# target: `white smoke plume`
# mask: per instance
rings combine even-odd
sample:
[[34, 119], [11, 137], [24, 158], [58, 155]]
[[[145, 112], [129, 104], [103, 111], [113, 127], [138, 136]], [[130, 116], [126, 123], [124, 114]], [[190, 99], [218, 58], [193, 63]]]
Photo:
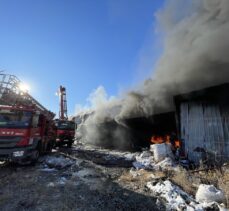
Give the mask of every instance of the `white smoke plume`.
[[[83, 123], [79, 125], [80, 129], [77, 133], [82, 133], [77, 135], [83, 136], [85, 141], [89, 143], [95, 144], [102, 145], [117, 147], [124, 146], [128, 143], [125, 141], [129, 139], [127, 131], [120, 127], [115, 127], [118, 125], [110, 123], [119, 113], [121, 108], [119, 99], [112, 96], [108, 98], [105, 88], [102, 86], [100, 86], [90, 94], [87, 100], [88, 104], [82, 107], [78, 107], [78, 115], [83, 121]], [[111, 141], [115, 139], [119, 141], [116, 143]], [[109, 138], [108, 142], [103, 138]], [[104, 122], [106, 123], [106, 127], [104, 127]]]
[[[123, 119], [138, 116], [147, 116], [155, 113], [173, 110], [173, 96], [177, 94], [183, 93], [218, 84], [229, 81], [229, 0], [167, 0], [163, 8], [155, 14], [160, 32], [164, 35], [164, 50], [162, 55], [151, 75], [139, 88], [129, 93], [122, 99], [109, 100], [101, 105], [98, 103], [95, 110], [95, 114], [87, 120], [94, 124], [114, 118], [118, 122]], [[114, 112], [110, 112], [112, 107], [117, 108]], [[100, 137], [102, 134], [97, 131], [93, 131], [94, 134], [98, 132]]]
[[94, 112], [93, 119], [98, 122], [100, 123], [104, 121], [105, 120], [110, 120], [114, 118], [118, 113], [118, 112], [117, 108], [120, 108], [119, 103], [120, 105], [120, 101], [116, 97], [112, 96], [108, 96], [108, 95], [104, 87], [100, 85], [100, 86], [93, 90], [87, 99], [87, 104], [83, 106], [79, 105], [76, 105], [76, 114], [79, 115], [83, 115], [85, 114]]

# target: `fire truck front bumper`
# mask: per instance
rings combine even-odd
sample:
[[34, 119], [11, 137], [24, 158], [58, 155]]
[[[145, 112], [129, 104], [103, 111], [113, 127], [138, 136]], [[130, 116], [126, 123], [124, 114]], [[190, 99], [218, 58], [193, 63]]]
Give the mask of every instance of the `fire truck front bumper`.
[[60, 135], [62, 136], [58, 136], [56, 139], [57, 144], [58, 143], [63, 143], [61, 144], [68, 143], [73, 143], [74, 141], [74, 137], [65, 135]]
[[0, 149], [0, 161], [10, 161], [8, 160], [15, 162], [21, 161], [25, 161], [30, 160], [33, 155], [33, 152], [35, 148], [32, 146], [27, 147], [13, 148]]

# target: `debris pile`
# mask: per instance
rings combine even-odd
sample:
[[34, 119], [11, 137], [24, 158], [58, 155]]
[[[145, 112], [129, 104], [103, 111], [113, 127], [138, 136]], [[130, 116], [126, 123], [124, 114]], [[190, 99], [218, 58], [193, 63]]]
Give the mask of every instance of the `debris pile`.
[[[151, 172], [145, 181], [140, 182], [145, 182], [146, 186], [151, 192], [153, 196], [158, 197], [161, 202], [165, 204], [168, 210], [204, 210], [208, 209], [215, 210], [223, 210], [224, 205], [220, 203], [225, 203], [225, 197], [222, 191], [217, 189], [212, 185], [206, 185], [199, 183], [193, 195], [193, 196], [186, 192], [176, 185], [171, 182], [169, 175], [166, 176], [166, 172], [174, 172], [174, 174], [179, 174], [182, 170], [185, 171], [174, 158], [174, 156], [171, 150], [171, 146], [168, 144], [162, 143], [164, 144], [155, 144], [151, 146], [149, 151], [144, 151], [135, 157], [136, 161], [132, 163], [134, 167], [130, 171], [130, 175], [136, 180], [141, 173], [141, 170], [149, 170], [149, 174]], [[165, 176], [154, 177], [153, 175], [157, 172], [165, 172]]]
[[170, 144], [162, 143], [164, 144], [154, 144], [150, 146], [150, 151], [143, 151], [139, 156], [138, 154], [135, 158], [136, 160], [137, 161], [133, 162], [133, 166], [137, 169], [147, 169], [162, 170], [169, 169], [173, 168], [173, 170], [177, 168], [177, 164], [175, 163], [173, 153], [172, 153]]
[[153, 169], [154, 163], [154, 159], [153, 154], [149, 151], [143, 151], [143, 152], [135, 157], [136, 161], [133, 162], [133, 166], [137, 169]]
[[[222, 208], [214, 199], [218, 200], [223, 198], [222, 192], [216, 189], [214, 186], [211, 186], [211, 189], [217, 190], [213, 196], [211, 190], [211, 195], [209, 196], [209, 189], [203, 188], [205, 186], [200, 186], [201, 191], [201, 195], [205, 195], [204, 196], [208, 195], [206, 198], [201, 197], [201, 202], [196, 199], [196, 201], [193, 197], [186, 193], [177, 186], [173, 184], [168, 180], [164, 180], [166, 181], [160, 181], [155, 184], [155, 181], [147, 183], [147, 187], [151, 190], [154, 195], [160, 198], [164, 201], [165, 201], [167, 209], [170, 210], [197, 210], [201, 211], [208, 210], [223, 210], [223, 206]], [[216, 195], [220, 192], [220, 198]], [[206, 191], [208, 192], [203, 192]]]

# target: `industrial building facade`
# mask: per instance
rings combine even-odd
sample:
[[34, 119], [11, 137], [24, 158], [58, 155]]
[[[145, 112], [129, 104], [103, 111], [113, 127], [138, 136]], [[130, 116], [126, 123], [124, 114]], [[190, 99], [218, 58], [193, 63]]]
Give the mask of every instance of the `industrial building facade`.
[[[221, 163], [229, 160], [229, 83], [216, 86], [195, 91], [185, 94], [174, 96], [175, 109], [171, 112], [156, 114], [146, 117], [127, 118], [123, 120], [123, 124], [119, 124], [114, 120], [102, 123], [94, 126], [104, 138], [104, 140], [101, 139], [102, 145], [111, 148], [122, 148], [135, 150], [144, 147], [148, 147], [152, 144], [151, 140], [152, 136], [159, 136], [163, 137], [167, 135], [171, 137], [173, 133], [182, 142], [181, 147], [181, 152], [187, 156], [189, 160], [199, 163], [202, 160], [210, 160], [210, 162]], [[124, 144], [120, 144], [120, 140], [116, 135], [116, 130], [120, 134], [124, 134]], [[80, 129], [83, 129], [85, 125], [83, 124]]]
[[177, 96], [174, 97], [175, 105], [176, 105], [177, 121], [179, 130], [180, 138], [182, 141], [185, 153], [188, 157], [188, 158], [198, 164], [202, 160], [206, 160], [217, 163], [221, 163], [229, 159], [229, 84], [223, 84], [221, 85], [196, 91], [190, 93]]

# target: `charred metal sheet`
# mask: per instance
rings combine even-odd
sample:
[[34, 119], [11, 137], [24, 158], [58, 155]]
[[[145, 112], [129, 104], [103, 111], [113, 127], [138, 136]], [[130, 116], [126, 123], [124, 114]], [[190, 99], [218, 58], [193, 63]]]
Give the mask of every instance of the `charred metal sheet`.
[[224, 84], [219, 86], [218, 86], [193, 92], [175, 97], [175, 102], [177, 110], [178, 122], [179, 120], [180, 138], [183, 140], [185, 151], [189, 158], [197, 163], [201, 160], [210, 162], [214, 163], [220, 163], [224, 161], [229, 160], [229, 91], [229, 84]]

